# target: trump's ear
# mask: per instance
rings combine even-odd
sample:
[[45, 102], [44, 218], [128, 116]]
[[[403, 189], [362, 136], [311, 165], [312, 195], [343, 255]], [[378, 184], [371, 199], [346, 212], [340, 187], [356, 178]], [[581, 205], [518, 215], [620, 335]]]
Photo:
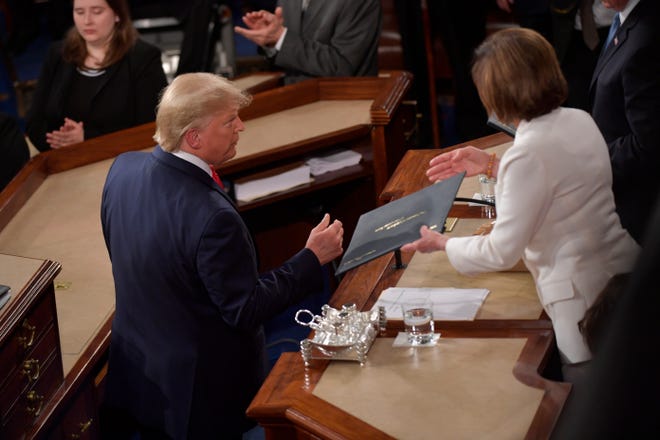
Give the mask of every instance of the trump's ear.
[[185, 132], [183, 137], [184, 141], [190, 148], [195, 149], [200, 149], [200, 136], [199, 131], [195, 128], [190, 128]]

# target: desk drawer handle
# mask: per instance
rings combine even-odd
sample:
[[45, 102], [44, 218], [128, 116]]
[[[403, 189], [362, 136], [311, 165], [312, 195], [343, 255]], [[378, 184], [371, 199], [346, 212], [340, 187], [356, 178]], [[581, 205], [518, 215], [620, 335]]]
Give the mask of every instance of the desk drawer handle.
[[31, 382], [38, 380], [40, 373], [40, 363], [38, 359], [29, 359], [24, 361], [21, 371], [21, 375], [27, 376], [28, 380]]
[[28, 320], [26, 318], [22, 324], [22, 329], [24, 333], [24, 336], [18, 336], [18, 340], [23, 349], [26, 349], [32, 346], [34, 342], [34, 338], [36, 333], [36, 326], [30, 325]]
[[44, 396], [37, 394], [37, 391], [32, 390], [27, 393], [26, 397], [28, 404], [26, 408], [26, 412], [31, 415], [35, 417], [39, 416], [42, 409], [43, 405]]
[[79, 423], [79, 433], [73, 433], [68, 437], [72, 440], [76, 440], [80, 438], [91, 426], [93, 422], [93, 418], [91, 418], [86, 422], [82, 423]]

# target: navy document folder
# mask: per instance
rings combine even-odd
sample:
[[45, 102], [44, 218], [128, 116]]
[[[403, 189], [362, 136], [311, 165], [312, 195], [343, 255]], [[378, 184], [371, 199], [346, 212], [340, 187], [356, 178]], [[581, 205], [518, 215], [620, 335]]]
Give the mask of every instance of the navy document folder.
[[338, 275], [385, 254], [419, 238], [419, 231], [422, 225], [441, 232], [460, 185], [464, 177], [465, 172], [444, 180], [361, 215], [358, 222], [350, 243], [336, 271]]

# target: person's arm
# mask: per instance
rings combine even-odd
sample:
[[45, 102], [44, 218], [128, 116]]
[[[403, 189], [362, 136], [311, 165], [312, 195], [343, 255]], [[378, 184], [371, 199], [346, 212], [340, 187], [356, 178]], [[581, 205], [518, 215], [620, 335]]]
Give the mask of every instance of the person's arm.
[[322, 287], [322, 276], [321, 265], [338, 255], [341, 250], [341, 238], [343, 231], [340, 223], [327, 224], [325, 219], [311, 232], [306, 247], [288, 260], [280, 267], [263, 274], [258, 274], [255, 251], [249, 233], [235, 209], [222, 209], [211, 219], [200, 243], [196, 265], [203, 283], [209, 293], [211, 301], [216, 305], [223, 319], [229, 326], [241, 329], [250, 329], [264, 322], [311, 293], [319, 291]]
[[450, 238], [446, 244], [446, 250], [449, 261], [458, 272], [469, 274], [492, 271], [507, 270], [515, 266], [519, 261], [526, 247], [532, 238], [553, 201], [552, 191], [550, 183], [551, 179], [541, 159], [528, 154], [519, 149], [515, 154], [508, 153], [507, 159], [502, 165], [500, 172], [502, 178], [498, 180], [497, 220], [491, 232], [488, 235]]
[[490, 154], [485, 151], [472, 146], [468, 146], [448, 152], [439, 154], [430, 160], [426, 174], [430, 181], [434, 182], [448, 178], [459, 173], [466, 172], [466, 176], [469, 177], [479, 174], [487, 174], [492, 177], [497, 177], [499, 168], [500, 159], [494, 154]]
[[277, 54], [274, 61], [278, 67], [300, 71], [311, 76], [353, 76], [367, 73], [357, 71], [365, 63], [365, 59], [372, 58], [377, 55], [377, 49], [381, 26], [381, 5], [379, 0], [354, 1], [350, 0], [337, 7], [337, 15], [331, 37], [325, 42], [305, 38], [289, 28], [280, 50]]

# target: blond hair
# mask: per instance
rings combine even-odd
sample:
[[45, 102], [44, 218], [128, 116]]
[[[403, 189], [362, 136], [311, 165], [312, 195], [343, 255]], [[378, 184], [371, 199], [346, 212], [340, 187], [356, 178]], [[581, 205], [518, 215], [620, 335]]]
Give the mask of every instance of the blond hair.
[[167, 88], [163, 91], [157, 108], [155, 140], [163, 150], [170, 152], [175, 151], [179, 148], [181, 140], [186, 131], [192, 128], [202, 128], [219, 112], [243, 108], [251, 103], [251, 96], [241, 90], [228, 80], [216, 74], [201, 72], [178, 75]]
[[567, 97], [567, 85], [553, 48], [545, 38], [533, 30], [524, 28], [510, 28], [493, 33], [476, 49], [472, 70], [472, 76], [482, 102], [488, 113], [495, 114], [503, 123], [511, 123], [517, 120], [529, 120], [548, 113], [561, 105]]

